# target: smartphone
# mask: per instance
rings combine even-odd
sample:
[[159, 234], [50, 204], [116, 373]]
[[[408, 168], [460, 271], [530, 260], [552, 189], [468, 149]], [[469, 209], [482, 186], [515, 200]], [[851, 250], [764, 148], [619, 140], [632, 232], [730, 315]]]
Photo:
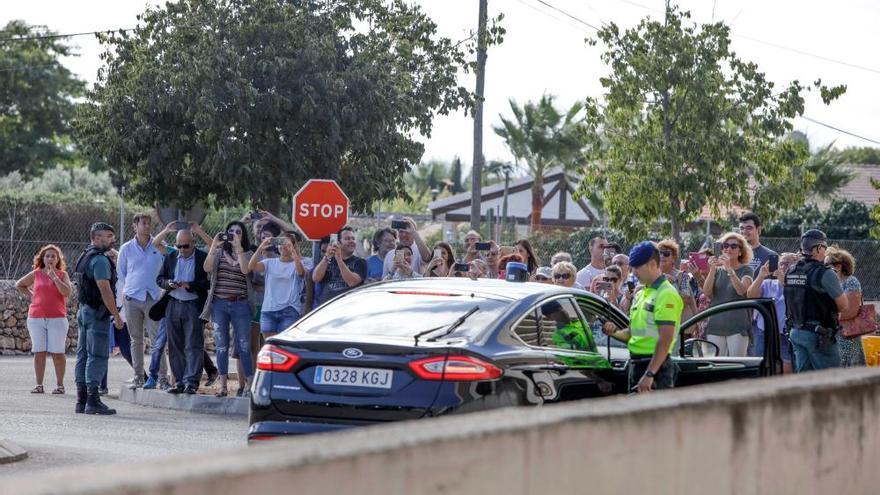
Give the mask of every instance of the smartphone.
[[708, 270], [708, 265], [709, 255], [704, 253], [696, 252], [690, 252], [688, 255], [689, 261], [695, 265], [699, 270], [704, 271]]
[[409, 229], [410, 226], [408, 222], [400, 220], [392, 220], [391, 224], [391, 228], [397, 230], [405, 230]]
[[630, 294], [634, 293], [635, 289], [635, 282], [631, 280], [630, 280], [626, 282], [627, 287]]
[[330, 242], [331, 244], [339, 242], [338, 241], [338, 234], [330, 234]]
[[768, 256], [768, 263], [769, 267], [768, 267], [771, 274], [771, 275], [777, 271], [779, 267], [779, 256], [775, 254]]
[[599, 290], [610, 290], [612, 286], [611, 282], [606, 282], [602, 281], [604, 282], [598, 282], [596, 285], [596, 289]]
[[722, 243], [720, 242], [717, 242], [713, 243], [713, 252], [715, 257], [720, 257], [722, 254]]
[[288, 239], [285, 237], [273, 237], [272, 240], [272, 246], [274, 246], [278, 247], [284, 245]]
[[254, 212], [250, 212], [249, 217], [252, 220], [258, 220], [262, 218], [263, 218], [263, 214], [259, 212], [255, 211]]
[[187, 230], [191, 227], [190, 226], [189, 222], [183, 221], [176, 221], [175, 224], [175, 230]]
[[459, 262], [455, 263], [453, 267], [453, 271], [458, 272], [468, 272], [469, 270], [469, 265], [466, 263], [457, 263]]
[[438, 259], [442, 259], [442, 257], [443, 249], [441, 249], [437, 248], [439, 249], [434, 249], [433, 256], [433, 258]]
[[476, 243], [475, 244], [475, 249], [478, 251], [489, 251], [492, 245], [488, 242], [478, 242]]
[[405, 263], [405, 250], [400, 249], [402, 250], [396, 250], [395, 252], [394, 263]]

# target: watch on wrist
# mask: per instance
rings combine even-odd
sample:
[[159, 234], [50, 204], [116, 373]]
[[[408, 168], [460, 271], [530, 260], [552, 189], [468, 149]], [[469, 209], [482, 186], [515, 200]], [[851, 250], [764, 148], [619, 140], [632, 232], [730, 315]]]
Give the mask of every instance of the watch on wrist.
[[652, 380], [655, 376], [655, 373], [649, 370], [647, 370], [644, 375], [645, 377], [652, 378]]

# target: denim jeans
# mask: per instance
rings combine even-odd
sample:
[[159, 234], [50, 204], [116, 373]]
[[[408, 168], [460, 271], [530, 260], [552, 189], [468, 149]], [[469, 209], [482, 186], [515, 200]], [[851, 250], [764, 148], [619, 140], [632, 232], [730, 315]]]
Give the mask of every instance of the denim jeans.
[[300, 315], [293, 306], [291, 306], [275, 311], [261, 311], [260, 322], [260, 330], [264, 333], [279, 333], [285, 330], [296, 322], [300, 317]]
[[76, 385], [99, 386], [108, 368], [110, 329], [112, 325], [109, 315], [103, 318], [97, 318], [97, 310], [85, 304], [81, 304], [77, 314], [78, 330], [78, 340], [76, 353], [77, 357], [75, 368], [75, 381]]
[[217, 365], [221, 375], [228, 375], [230, 336], [229, 330], [231, 325], [234, 342], [238, 350], [238, 355], [247, 378], [253, 377], [254, 369], [250, 351], [250, 325], [252, 316], [249, 305], [246, 300], [232, 302], [220, 299], [214, 299], [212, 306], [212, 319], [214, 326]]
[[149, 368], [149, 376], [156, 380], [167, 380], [166, 376], [159, 376], [161, 360], [164, 358], [167, 341], [167, 327], [165, 317], [159, 323], [158, 329], [156, 335], [156, 339], [152, 342], [150, 363]]
[[840, 358], [837, 341], [833, 339], [831, 343], [820, 346], [818, 335], [810, 331], [795, 328], [790, 331], [790, 339], [794, 353], [794, 371], [798, 373], [806, 371], [840, 367]]

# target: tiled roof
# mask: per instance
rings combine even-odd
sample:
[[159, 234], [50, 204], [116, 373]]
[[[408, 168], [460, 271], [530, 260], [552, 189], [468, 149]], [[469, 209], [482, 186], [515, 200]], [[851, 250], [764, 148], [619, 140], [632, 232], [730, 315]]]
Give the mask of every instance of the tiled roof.
[[864, 165], [846, 165], [857, 174], [855, 178], [846, 186], [840, 189], [836, 195], [841, 198], [848, 199], [860, 202], [868, 206], [872, 206], [880, 203], [880, 191], [873, 188], [870, 182], [870, 178], [880, 181], [880, 165], [876, 166]]

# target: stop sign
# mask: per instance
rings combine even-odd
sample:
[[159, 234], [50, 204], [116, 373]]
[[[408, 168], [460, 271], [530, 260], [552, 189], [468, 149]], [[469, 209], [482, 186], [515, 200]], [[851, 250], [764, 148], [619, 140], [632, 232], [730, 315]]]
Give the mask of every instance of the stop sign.
[[349, 199], [335, 181], [329, 180], [311, 179], [294, 196], [293, 221], [308, 240], [317, 241], [324, 237], [337, 232], [348, 223]]

